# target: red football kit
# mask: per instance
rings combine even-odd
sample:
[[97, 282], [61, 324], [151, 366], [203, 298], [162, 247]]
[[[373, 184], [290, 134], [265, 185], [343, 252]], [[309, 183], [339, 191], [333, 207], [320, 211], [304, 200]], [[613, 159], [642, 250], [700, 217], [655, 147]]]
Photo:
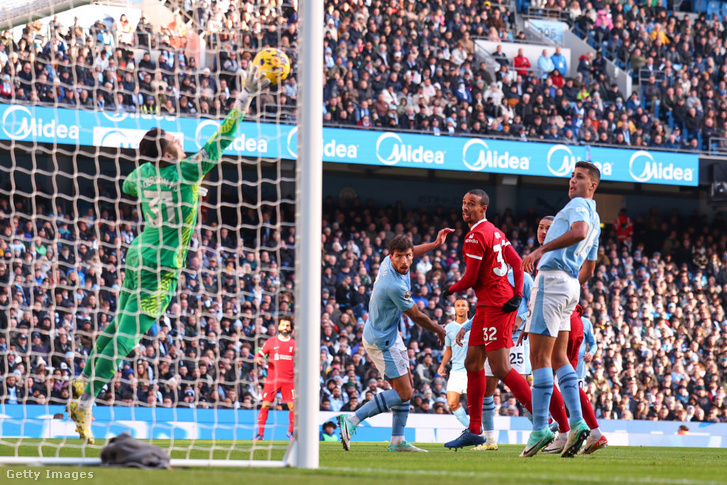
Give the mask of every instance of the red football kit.
[[579, 353], [580, 347], [584, 339], [584, 328], [582, 318], [583, 308], [579, 305], [577, 305], [570, 318], [570, 323], [571, 327], [567, 347], [567, 357], [574, 369], [578, 368]]
[[[463, 245], [463, 254], [467, 269], [461, 280], [449, 288], [451, 292], [460, 292], [472, 287], [478, 299], [477, 307], [472, 326], [469, 345], [484, 345], [486, 351], [513, 347], [512, 331], [518, 312], [504, 313], [501, 307], [515, 295], [522, 295], [523, 281], [523, 274], [520, 257], [502, 232], [486, 219], [482, 219], [471, 227], [465, 238]], [[508, 281], [507, 275], [509, 268], [513, 269], [515, 288]]]
[[284, 341], [275, 336], [267, 340], [257, 355], [261, 357], [268, 357], [267, 379], [263, 391], [263, 402], [273, 402], [278, 391], [280, 391], [283, 403], [289, 403], [295, 401], [294, 371], [295, 340], [292, 338]]

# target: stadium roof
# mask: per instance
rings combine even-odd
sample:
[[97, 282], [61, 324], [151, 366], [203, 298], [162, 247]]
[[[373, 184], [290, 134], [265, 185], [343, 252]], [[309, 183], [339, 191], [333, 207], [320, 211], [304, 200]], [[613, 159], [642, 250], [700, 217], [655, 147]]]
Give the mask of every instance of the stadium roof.
[[25, 24], [33, 20], [44, 17], [76, 7], [86, 4], [91, 3], [91, 0], [2, 0], [0, 3], [0, 30], [10, 29], [18, 25]]

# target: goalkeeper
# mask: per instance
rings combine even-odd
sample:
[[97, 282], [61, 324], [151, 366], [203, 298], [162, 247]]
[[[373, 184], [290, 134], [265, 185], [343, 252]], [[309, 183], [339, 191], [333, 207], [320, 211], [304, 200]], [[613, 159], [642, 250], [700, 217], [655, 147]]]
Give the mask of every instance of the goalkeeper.
[[216, 165], [225, 149], [234, 139], [239, 123], [246, 112], [253, 97], [271, 82], [259, 73], [257, 66], [252, 66], [248, 72], [245, 84], [234, 106], [217, 131], [196, 155], [183, 159], [185, 154], [181, 141], [158, 127], [148, 131], [139, 144], [140, 159], [145, 162], [130, 174], [123, 184], [123, 192], [140, 198], [146, 224], [143, 231], [131, 244], [126, 256], [126, 265], [116, 318], [101, 333], [81, 375], [72, 384], [72, 399], [67, 408], [81, 438], [91, 445], [94, 441], [91, 430], [92, 408], [95, 399], [105, 384], [109, 382], [121, 363], [139, 342], [141, 338], [166, 310], [176, 290], [179, 273], [184, 265], [191, 237], [196, 225], [200, 184], [205, 175]]

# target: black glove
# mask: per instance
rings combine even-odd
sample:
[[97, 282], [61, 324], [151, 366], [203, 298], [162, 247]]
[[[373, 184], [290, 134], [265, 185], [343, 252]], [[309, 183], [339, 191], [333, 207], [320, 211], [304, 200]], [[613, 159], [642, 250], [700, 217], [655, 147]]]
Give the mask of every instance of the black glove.
[[518, 310], [519, 306], [522, 301], [522, 296], [518, 295], [515, 295], [503, 305], [502, 310], [507, 313], [510, 313]]
[[442, 298], [445, 299], [446, 299], [454, 293], [451, 291], [451, 287], [453, 286], [446, 287], [442, 294]]

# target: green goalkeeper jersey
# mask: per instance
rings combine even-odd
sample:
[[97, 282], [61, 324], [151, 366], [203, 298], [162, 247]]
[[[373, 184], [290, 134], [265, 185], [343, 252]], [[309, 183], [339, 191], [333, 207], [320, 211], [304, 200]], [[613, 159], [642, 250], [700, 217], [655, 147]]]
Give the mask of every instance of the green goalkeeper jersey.
[[199, 189], [203, 178], [217, 163], [226, 148], [233, 140], [243, 114], [234, 108], [225, 119], [217, 132], [208, 141], [198, 153], [179, 162], [161, 166], [153, 162], [145, 163], [132, 172], [123, 184], [123, 191], [130, 195], [139, 197], [145, 222], [144, 231], [132, 241], [126, 256], [126, 265], [131, 268], [136, 268], [149, 271], [169, 271], [178, 272], [184, 266], [191, 237], [196, 225], [198, 210]]

